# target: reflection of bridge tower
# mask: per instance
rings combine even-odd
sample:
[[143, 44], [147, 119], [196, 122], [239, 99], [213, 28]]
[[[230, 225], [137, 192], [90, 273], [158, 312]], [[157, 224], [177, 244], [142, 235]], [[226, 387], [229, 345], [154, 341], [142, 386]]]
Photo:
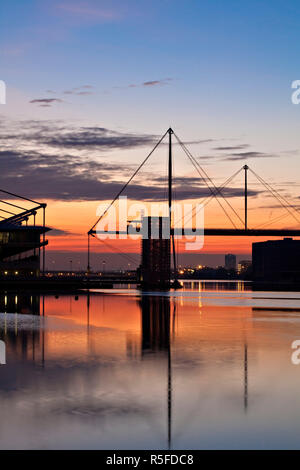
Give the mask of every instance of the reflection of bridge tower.
[[248, 346], [246, 342], [244, 345], [244, 409], [245, 413], [247, 412], [248, 404]]
[[[160, 352], [167, 354], [167, 417], [168, 439], [168, 448], [171, 449], [172, 427], [172, 372], [171, 353], [170, 330], [170, 298], [167, 296], [142, 296], [141, 302], [142, 314], [142, 357], [147, 353], [151, 352], [155, 353]], [[175, 314], [175, 307], [174, 309], [174, 316]]]
[[147, 296], [142, 296], [141, 302], [142, 312], [142, 355], [148, 352], [168, 351], [170, 347], [170, 298], [163, 296], [157, 296], [153, 297]]

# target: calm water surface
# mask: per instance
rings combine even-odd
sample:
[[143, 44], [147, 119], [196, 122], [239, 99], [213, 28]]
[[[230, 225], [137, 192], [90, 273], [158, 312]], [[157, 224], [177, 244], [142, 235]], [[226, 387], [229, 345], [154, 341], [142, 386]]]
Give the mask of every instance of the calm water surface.
[[0, 337], [6, 346], [6, 364], [0, 365], [0, 448], [5, 449], [165, 449], [290, 448], [300, 448], [300, 367], [291, 362], [292, 342], [300, 337], [300, 293], [275, 292], [251, 292], [251, 284], [186, 282], [182, 290], [166, 294], [150, 293], [143, 295], [135, 289], [116, 289], [75, 296], [60, 295], [57, 299], [54, 295], [39, 296], [27, 294], [0, 293]]

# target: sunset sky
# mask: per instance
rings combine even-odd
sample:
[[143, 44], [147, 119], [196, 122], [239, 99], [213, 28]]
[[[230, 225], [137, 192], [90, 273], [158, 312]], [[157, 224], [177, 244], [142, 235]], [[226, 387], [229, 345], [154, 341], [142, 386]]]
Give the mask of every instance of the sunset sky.
[[[0, 77], [7, 85], [7, 104], [0, 106], [0, 187], [39, 201], [47, 202], [47, 225], [57, 230], [49, 233], [48, 267], [60, 266], [72, 258], [78, 265], [83, 264], [87, 232], [95, 222], [98, 204], [109, 203], [168, 127], [172, 127], [218, 187], [246, 163], [299, 209], [300, 105], [291, 104], [292, 82], [300, 78], [299, 62], [300, 44], [300, 5], [298, 1], [282, 0], [242, 2], [237, 0], [188, 1], [170, 0], [51, 1], [45, 0], [2, 0], [0, 4]], [[125, 193], [132, 200], [159, 201], [165, 196], [167, 161], [167, 145], [162, 145]], [[277, 220], [285, 212], [250, 173], [249, 228], [261, 226], [299, 228], [300, 224], [290, 216]], [[174, 182], [177, 201], [202, 202], [210, 193], [179, 146], [174, 146]], [[239, 253], [243, 256], [251, 252], [251, 239], [206, 239], [202, 253], [210, 254]], [[107, 254], [110, 250], [139, 253], [139, 241], [111, 241], [112, 248], [94, 239], [92, 251], [106, 254], [105, 260], [113, 265], [115, 257]], [[241, 172], [224, 193], [241, 218], [243, 218], [243, 176]], [[205, 207], [205, 227], [231, 227], [217, 201]], [[233, 215], [236, 225], [241, 227], [240, 221]], [[94, 266], [100, 263], [98, 254]]]

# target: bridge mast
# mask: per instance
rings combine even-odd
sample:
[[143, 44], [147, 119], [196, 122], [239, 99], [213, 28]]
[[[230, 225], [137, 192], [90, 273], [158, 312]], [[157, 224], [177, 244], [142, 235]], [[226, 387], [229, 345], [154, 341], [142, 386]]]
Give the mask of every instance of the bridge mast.
[[243, 168], [245, 171], [245, 184], [244, 201], [245, 219], [245, 229], [247, 232], [247, 199], [248, 195], [247, 188], [247, 171], [249, 167], [246, 165], [245, 164]]
[[169, 128], [167, 132], [168, 132], [169, 136], [169, 154], [168, 175], [168, 197], [169, 213], [170, 235], [172, 239], [173, 262], [174, 268], [174, 278], [176, 282], [177, 280], [177, 275], [176, 254], [175, 247], [174, 232], [174, 230], [172, 234], [171, 228], [172, 224], [172, 136], [173, 132], [172, 128]]

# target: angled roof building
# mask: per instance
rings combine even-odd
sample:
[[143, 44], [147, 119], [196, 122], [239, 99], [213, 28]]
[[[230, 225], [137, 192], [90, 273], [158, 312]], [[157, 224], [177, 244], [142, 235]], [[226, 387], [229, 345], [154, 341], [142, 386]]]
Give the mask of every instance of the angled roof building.
[[[21, 196], [0, 189], [0, 193], [4, 193], [5, 200], [0, 199], [0, 276], [38, 276], [45, 268], [45, 247], [48, 242], [45, 238], [45, 235], [50, 229], [45, 226], [45, 216], [46, 204], [37, 202]], [[28, 208], [28, 203], [32, 206]]]

